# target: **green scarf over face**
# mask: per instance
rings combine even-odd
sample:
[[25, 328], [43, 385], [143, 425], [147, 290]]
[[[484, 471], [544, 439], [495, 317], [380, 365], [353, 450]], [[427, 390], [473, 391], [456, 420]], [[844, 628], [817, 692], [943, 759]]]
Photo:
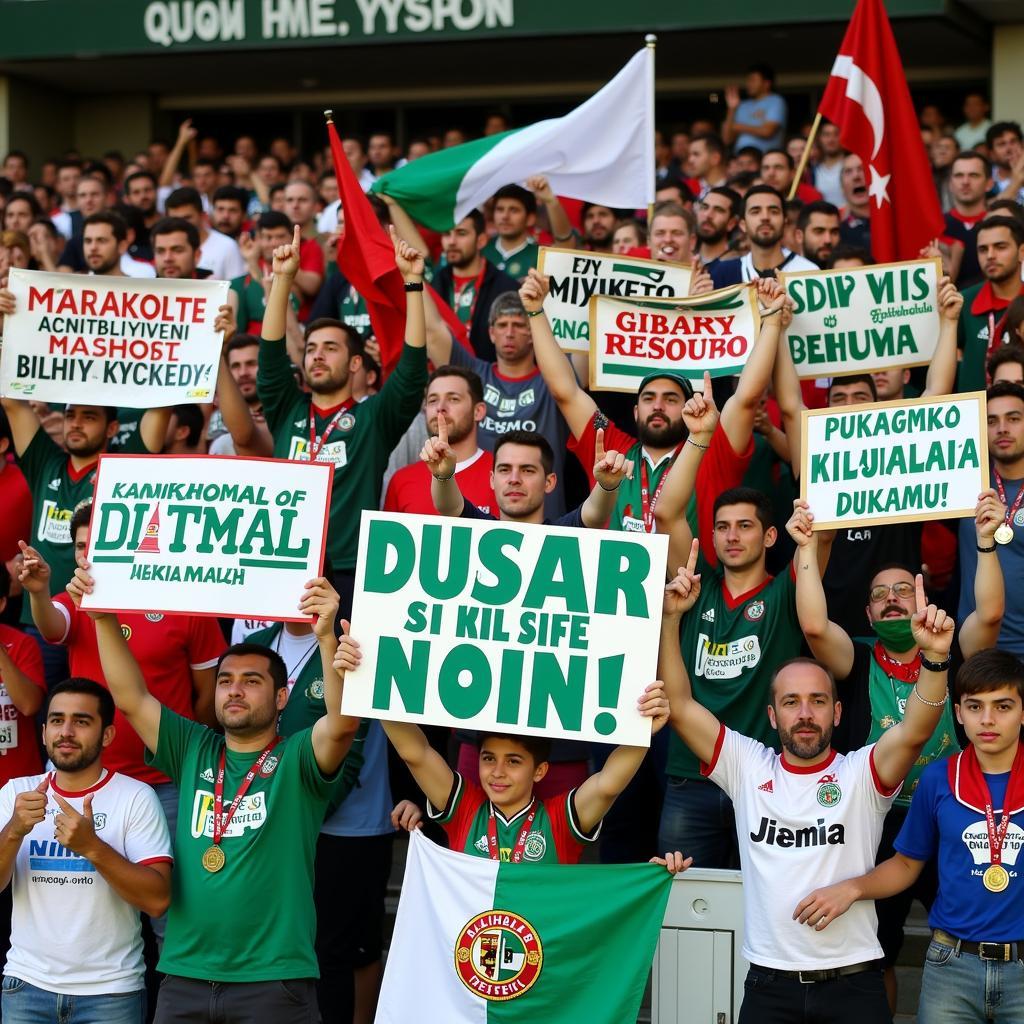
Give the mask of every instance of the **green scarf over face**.
[[906, 652], [915, 646], [910, 619], [906, 618], [877, 620], [871, 623], [873, 630], [885, 648], [898, 653]]

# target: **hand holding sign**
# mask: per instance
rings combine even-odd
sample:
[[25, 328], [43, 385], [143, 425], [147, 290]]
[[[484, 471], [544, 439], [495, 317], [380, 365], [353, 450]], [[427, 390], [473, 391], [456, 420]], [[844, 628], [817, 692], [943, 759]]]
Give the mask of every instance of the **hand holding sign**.
[[711, 276], [702, 262], [699, 257], [694, 257], [692, 264], [692, 272], [688, 292], [687, 294], [691, 296], [709, 293], [714, 290], [714, 286]]
[[11, 314], [16, 313], [16, 300], [14, 294], [5, 286], [0, 289], [0, 315]]
[[29, 546], [23, 541], [18, 541], [22, 556], [18, 578], [24, 589], [30, 593], [49, 593], [49, 584], [51, 576], [51, 571], [50, 567], [35, 548]]
[[714, 401], [711, 374], [705, 370], [702, 391], [696, 393], [683, 405], [682, 418], [688, 432], [688, 436], [697, 439], [700, 435], [706, 440], [710, 439], [718, 423], [719, 413]]
[[943, 662], [949, 654], [955, 623], [945, 612], [933, 604], [927, 604], [922, 574], [916, 574], [916, 602], [918, 610], [911, 618], [911, 626], [914, 639], [924, 657], [936, 662]]
[[226, 303], [218, 307], [217, 315], [214, 321], [213, 329], [215, 333], [222, 333], [223, 337], [222, 345], [226, 346], [237, 332], [237, 323], [235, 313], [233, 307]]
[[535, 268], [531, 268], [520, 286], [519, 295], [525, 310], [529, 313], [538, 311], [542, 308], [544, 300], [548, 293], [550, 285], [550, 279], [539, 272]]
[[95, 849], [97, 841], [92, 810], [94, 794], [90, 793], [85, 796], [81, 814], [54, 791], [53, 798], [62, 811], [55, 818], [55, 831], [54, 836], [64, 847], [87, 858]]
[[623, 479], [632, 479], [633, 465], [632, 460], [627, 460], [623, 453], [612, 451], [606, 452], [604, 448], [604, 429], [598, 429], [596, 433], [594, 477], [598, 484], [606, 491], [612, 491], [618, 489]]
[[443, 412], [439, 412], [437, 418], [438, 435], [427, 439], [421, 451], [420, 457], [426, 464], [432, 475], [439, 480], [448, 480], [453, 477], [456, 465], [455, 453], [448, 443], [448, 434], [447, 421]]
[[294, 228], [293, 242], [279, 246], [274, 249], [272, 260], [272, 272], [275, 276], [279, 275], [284, 277], [293, 278], [299, 269], [299, 260], [301, 241], [301, 227], [296, 224]]
[[313, 630], [318, 639], [329, 636], [333, 630], [340, 602], [338, 593], [325, 577], [319, 577], [306, 582], [299, 607], [302, 614], [315, 618]]
[[[66, 590], [77, 608], [81, 608], [83, 599], [87, 594], [91, 594], [94, 590], [95, 582], [89, 571], [92, 565], [88, 562], [83, 562], [75, 571], [74, 575], [68, 583]], [[108, 613], [90, 611], [86, 612], [92, 619], [96, 620]]]
[[14, 809], [9, 826], [11, 833], [21, 840], [30, 833], [36, 825], [44, 821], [47, 804], [47, 790], [50, 776], [46, 775], [37, 786], [29, 790], [18, 794], [15, 800]]
[[691, 609], [700, 595], [701, 583], [701, 574], [696, 572], [699, 544], [696, 537], [692, 543], [687, 565], [679, 569], [676, 577], [665, 586], [663, 612], [664, 617], [677, 618]]
[[816, 536], [813, 531], [813, 525], [814, 517], [807, 502], [798, 498], [794, 503], [794, 511], [786, 525], [787, 531], [797, 546], [801, 548], [811, 545], [816, 545]]
[[652, 718], [652, 735], [656, 734], [668, 722], [670, 711], [669, 701], [665, 693], [663, 681], [659, 680], [646, 687], [644, 692], [638, 700], [638, 710], [642, 716]]
[[961, 313], [964, 301], [962, 293], [958, 290], [949, 277], [944, 277], [939, 280], [937, 299], [941, 318], [954, 322], [958, 321]]
[[994, 539], [996, 531], [1006, 520], [1007, 508], [999, 499], [995, 491], [990, 489], [980, 493], [975, 516], [977, 542], [979, 546], [988, 547], [995, 543]]
[[346, 620], [342, 620], [341, 624], [343, 632], [338, 637], [338, 645], [333, 664], [335, 671], [342, 676], [346, 673], [357, 669], [362, 659], [359, 643], [353, 639], [349, 633], [350, 623]]
[[776, 278], [757, 278], [754, 283], [762, 309], [762, 316], [766, 317], [782, 311], [786, 307], [787, 303], [791, 304], [781, 283]]

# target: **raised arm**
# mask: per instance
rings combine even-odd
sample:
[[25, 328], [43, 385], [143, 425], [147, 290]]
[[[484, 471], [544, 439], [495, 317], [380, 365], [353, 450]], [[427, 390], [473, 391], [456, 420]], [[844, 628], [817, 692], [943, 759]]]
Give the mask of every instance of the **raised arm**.
[[[922, 662], [918, 680], [907, 702], [903, 720], [881, 735], [874, 748], [874, 766], [881, 784], [891, 788], [902, 783], [925, 743], [933, 734], [948, 698], [947, 668], [954, 627], [954, 620], [934, 605], [927, 605], [922, 575], [916, 577], [917, 612], [911, 618], [913, 637], [920, 651]], [[938, 671], [928, 668], [929, 663], [944, 666]]]
[[271, 457], [273, 449], [272, 437], [266, 427], [255, 422], [249, 404], [245, 401], [229, 368], [226, 345], [234, 331], [227, 329], [235, 323], [235, 315], [231, 306], [227, 304], [220, 307], [214, 330], [224, 330], [224, 346], [218, 366], [217, 388], [218, 406], [235, 448], [236, 454], [242, 456]]
[[622, 452], [604, 452], [604, 430], [599, 428], [596, 433], [596, 462], [594, 468], [595, 485], [583, 505], [580, 512], [585, 526], [598, 529], [606, 527], [615, 505], [617, 493], [623, 479], [632, 479], [633, 467], [632, 460], [627, 460]]
[[[9, 421], [16, 455], [21, 456], [28, 447], [41, 425], [38, 418], [27, 401], [4, 396], [0, 401]], [[16, 300], [14, 294], [6, 287], [0, 287], [0, 328], [2, 328], [4, 316], [16, 312]]]
[[940, 330], [937, 345], [929, 365], [923, 397], [928, 397], [951, 394], [954, 389], [958, 362], [957, 337], [959, 320], [963, 305], [963, 296], [948, 277], [944, 277], [939, 281], [937, 297], [940, 315]]
[[428, 437], [421, 451], [420, 458], [427, 466], [431, 474], [431, 497], [438, 515], [457, 517], [462, 515], [465, 501], [455, 477], [456, 460], [455, 455], [448, 442], [447, 420], [443, 412], [438, 412], [438, 437]]
[[198, 132], [192, 125], [191, 119], [186, 119], [180, 126], [176, 140], [161, 170], [159, 181], [159, 187], [169, 188], [173, 187], [184, 152], [196, 138]]
[[847, 679], [853, 666], [854, 652], [852, 640], [841, 627], [829, 619], [818, 555], [818, 550], [821, 533], [812, 531], [813, 516], [806, 501], [798, 499], [794, 503], [794, 512], [787, 524], [787, 530], [797, 546], [794, 562], [796, 577], [796, 604], [799, 623], [814, 657], [825, 664], [837, 679]]
[[996, 492], [990, 489], [980, 495], [975, 517], [978, 553], [976, 573], [974, 583], [975, 609], [961, 625], [959, 641], [962, 654], [966, 658], [983, 649], [996, 646], [1005, 612], [1005, 588], [1003, 575], [994, 537], [996, 529], [1005, 522], [1006, 508], [999, 500]]
[[[147, 748], [154, 753], [157, 749], [162, 705], [148, 690], [140, 668], [128, 646], [116, 616], [109, 613], [87, 611], [95, 621], [96, 639], [104, 676], [117, 707], [126, 717]], [[66, 590], [79, 608], [83, 597], [94, 590], [94, 580], [90, 572], [91, 567], [87, 562], [85, 566], [77, 568]]]
[[[321, 772], [326, 776], [333, 775], [339, 768], [350, 749], [361, 719], [342, 714], [343, 681], [334, 666], [338, 643], [333, 630], [339, 607], [339, 596], [329, 581], [324, 576], [306, 582], [300, 605], [301, 613], [316, 617], [313, 628], [318, 643], [323, 673], [325, 713], [313, 726], [312, 741], [314, 755]], [[350, 623], [342, 621], [342, 628], [347, 631]]]
[[42, 704], [44, 695], [43, 685], [43, 665], [36, 646], [32, 646], [34, 665], [30, 667], [38, 674], [34, 682], [11, 658], [5, 644], [0, 643], [0, 678], [13, 704], [20, 713], [27, 716], [34, 716], [39, 710]]
[[424, 295], [425, 249], [419, 250], [410, 245], [400, 237], [394, 226], [390, 226], [390, 234], [394, 247], [396, 264], [406, 285], [406, 316], [405, 339], [406, 344], [414, 348], [424, 348], [426, 341], [426, 331], [424, 307]]
[[526, 179], [526, 187], [534, 193], [538, 201], [545, 207], [550, 228], [555, 241], [562, 248], [577, 248], [576, 236], [568, 216], [559, 199], [552, 189], [546, 176], [538, 175]]
[[687, 562], [665, 589], [658, 669], [670, 707], [670, 720], [677, 733], [690, 750], [705, 764], [711, 763], [721, 728], [720, 722], [713, 714], [694, 699], [688, 674], [683, 661], [680, 645], [680, 622], [682, 615], [691, 610], [700, 593], [700, 574], [696, 573], [698, 543], [694, 539]]
[[529, 320], [536, 361], [548, 388], [554, 397], [565, 420], [575, 438], [580, 438], [598, 409], [592, 397], [585, 392], [578, 382], [570, 362], [557, 344], [546, 315], [543, 311], [543, 303], [549, 289], [549, 279], [532, 268], [520, 287], [519, 294]]
[[[447, 803], [454, 781], [454, 773], [442, 756], [430, 746], [423, 731], [416, 724], [382, 721], [382, 726], [396, 752], [406, 764], [419, 787], [434, 808], [443, 808]], [[337, 652], [334, 661], [334, 667], [343, 683], [346, 673], [356, 669], [362, 660], [359, 644], [349, 635], [343, 635], [338, 638]], [[364, 685], [371, 685], [370, 680], [364, 680]]]
[[[774, 397], [779, 407], [789, 450], [789, 463], [794, 479], [798, 479], [800, 472], [801, 448], [801, 414], [804, 408], [801, 388], [787, 339], [783, 338], [778, 345], [772, 381]], [[792, 321], [792, 303], [787, 303], [779, 314], [781, 332], [786, 333]]]
[[25, 592], [29, 594], [30, 608], [34, 624], [46, 641], [52, 644], [60, 642], [67, 629], [67, 621], [55, 605], [50, 594], [51, 568], [38, 551], [23, 541], [19, 541], [22, 558], [19, 569], [19, 579]]
[[295, 224], [292, 242], [278, 247], [274, 250], [272, 264], [272, 282], [264, 313], [261, 334], [263, 340], [269, 342], [279, 342], [285, 338], [286, 317], [292, 286], [299, 267], [299, 250], [301, 242], [301, 227]]

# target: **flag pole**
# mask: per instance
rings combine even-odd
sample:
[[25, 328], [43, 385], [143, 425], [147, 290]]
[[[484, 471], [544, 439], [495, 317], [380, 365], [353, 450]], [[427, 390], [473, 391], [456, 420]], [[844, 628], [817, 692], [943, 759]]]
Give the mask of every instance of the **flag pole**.
[[[656, 49], [657, 37], [654, 33], [648, 33], [645, 37], [645, 44], [651, 55], [651, 69], [650, 73], [652, 112], [654, 109], [655, 102], [654, 71], [654, 61]], [[647, 209], [647, 227], [649, 232], [653, 216], [655, 202], [649, 202]], [[652, 170], [656, 176], [656, 166]], [[651, 140], [651, 144], [653, 147], [653, 140]]]
[[798, 188], [801, 178], [806, 168], [822, 117], [820, 109], [816, 114], [803, 152], [787, 197], [787, 201], [791, 201], [794, 197]]
[[333, 109], [326, 109], [322, 111], [325, 119], [325, 123], [329, 124], [333, 124]]

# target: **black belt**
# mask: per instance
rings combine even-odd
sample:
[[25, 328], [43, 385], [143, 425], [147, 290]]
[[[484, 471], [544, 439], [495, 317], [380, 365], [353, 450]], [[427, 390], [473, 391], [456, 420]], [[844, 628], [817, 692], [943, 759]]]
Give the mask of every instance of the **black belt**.
[[965, 952], [978, 957], [982, 960], [990, 961], [1013, 962], [1021, 959], [1024, 954], [1024, 940], [1017, 940], [1010, 942], [972, 942], [960, 939], [939, 929], [935, 929], [932, 936], [934, 941], [940, 945], [952, 948], [958, 953]]
[[879, 968], [879, 961], [868, 961], [834, 968], [796, 971], [776, 969], [754, 964], [750, 965], [758, 970], [772, 973], [779, 977], [799, 980], [802, 984], [810, 984], [833, 980], [842, 977], [861, 973]]

